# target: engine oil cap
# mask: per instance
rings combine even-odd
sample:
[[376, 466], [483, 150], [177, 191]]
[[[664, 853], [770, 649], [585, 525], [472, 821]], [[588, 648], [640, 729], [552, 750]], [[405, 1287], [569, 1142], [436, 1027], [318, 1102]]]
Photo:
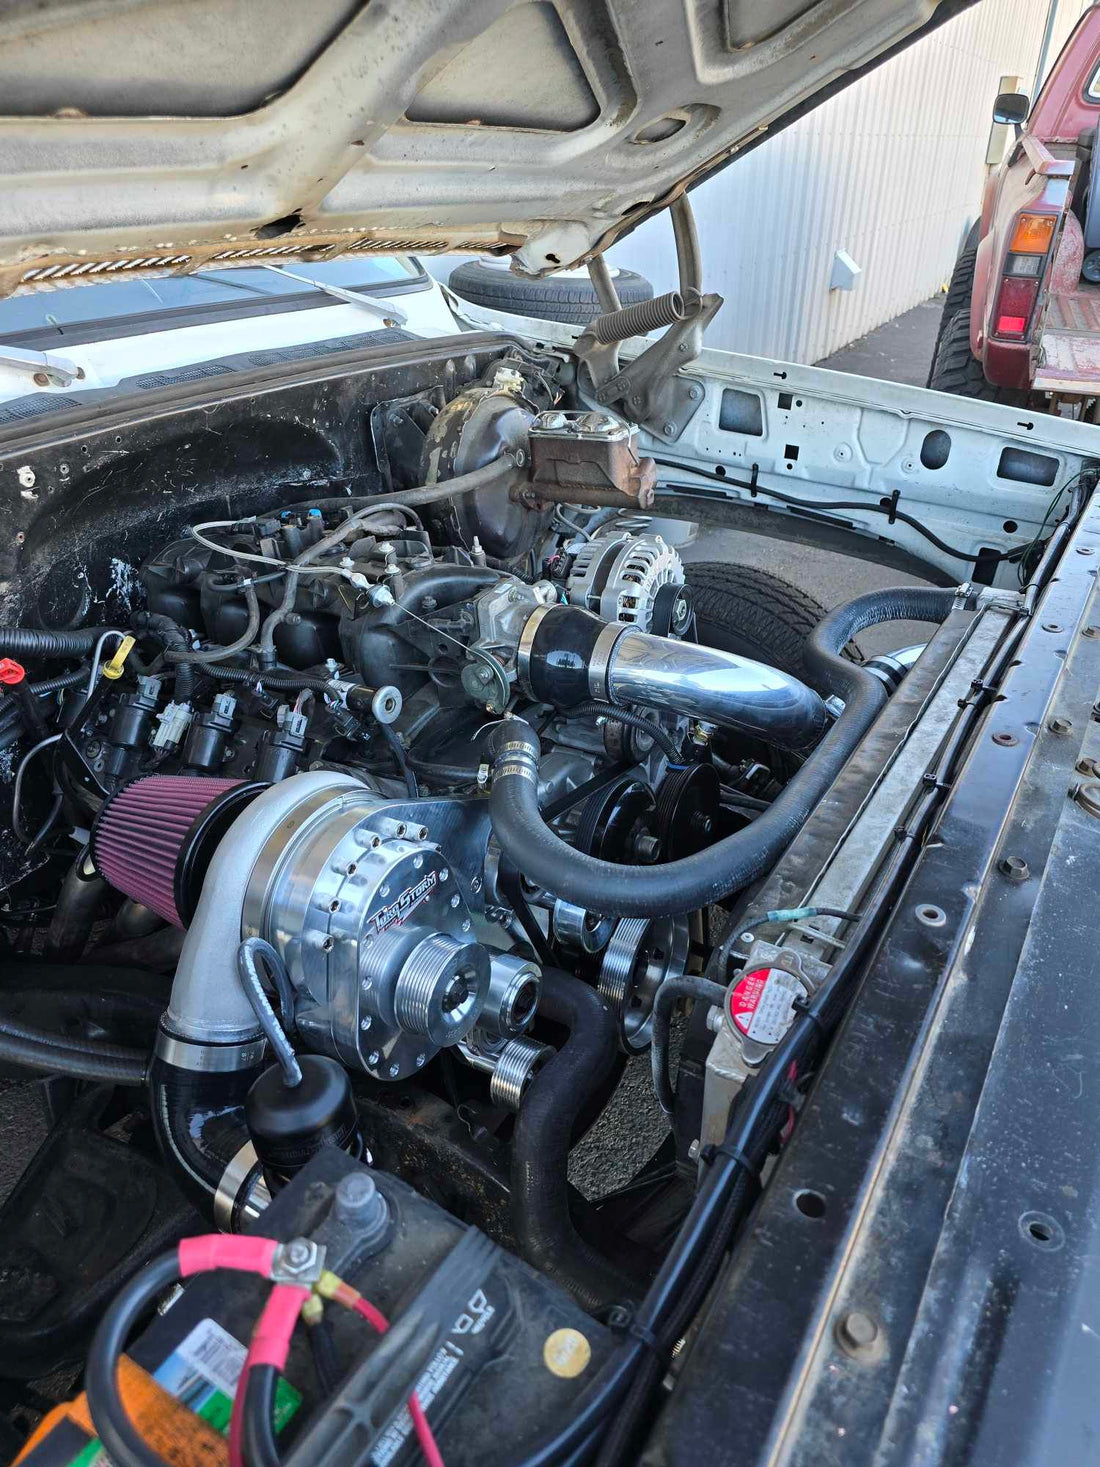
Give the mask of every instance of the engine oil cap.
[[761, 1044], [774, 1045], [784, 1036], [792, 1021], [794, 1004], [805, 996], [806, 988], [797, 976], [780, 968], [763, 967], [746, 973], [735, 983], [728, 996], [729, 1017], [735, 1029], [747, 1038]]

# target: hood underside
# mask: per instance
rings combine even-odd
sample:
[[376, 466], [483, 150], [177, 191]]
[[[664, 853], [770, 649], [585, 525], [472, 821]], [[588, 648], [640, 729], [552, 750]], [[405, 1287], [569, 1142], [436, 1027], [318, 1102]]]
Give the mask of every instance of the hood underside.
[[163, 275], [251, 259], [314, 260], [366, 253], [494, 252], [514, 255], [519, 269], [539, 274], [582, 262], [764, 135], [966, 0], [756, 0], [367, 0], [9, 0], [0, 19], [0, 294], [94, 279], [120, 270]]

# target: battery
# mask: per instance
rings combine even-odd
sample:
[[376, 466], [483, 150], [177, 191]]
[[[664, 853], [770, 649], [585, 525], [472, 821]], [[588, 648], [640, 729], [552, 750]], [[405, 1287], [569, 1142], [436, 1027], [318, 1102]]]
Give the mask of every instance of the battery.
[[[367, 1167], [335, 1148], [322, 1151], [278, 1193], [250, 1231], [284, 1241], [304, 1236], [325, 1247], [325, 1267], [346, 1280], [390, 1320], [391, 1330], [379, 1337], [362, 1317], [333, 1303], [324, 1307], [341, 1384], [328, 1396], [319, 1383], [306, 1325], [299, 1323], [275, 1403], [277, 1439], [284, 1467], [328, 1467], [353, 1461], [386, 1467], [419, 1461], [420, 1451], [405, 1402], [415, 1388], [448, 1467], [484, 1463], [505, 1444], [515, 1450], [568, 1421], [577, 1398], [615, 1347], [616, 1337], [540, 1274], [393, 1176]], [[195, 1277], [127, 1349], [132, 1360], [219, 1430], [224, 1430], [247, 1344], [272, 1284], [253, 1275], [223, 1270]]]

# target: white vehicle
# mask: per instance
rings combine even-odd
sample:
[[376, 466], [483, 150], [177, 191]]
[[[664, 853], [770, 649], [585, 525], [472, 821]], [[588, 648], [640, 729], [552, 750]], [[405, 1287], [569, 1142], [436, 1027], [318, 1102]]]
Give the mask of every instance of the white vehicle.
[[[1099, 428], [1000, 405], [706, 349], [703, 330], [725, 301], [707, 290], [687, 190], [790, 119], [964, 7], [960, 0], [405, 0], [188, 0], [11, 5], [0, 20], [0, 934], [0, 1065], [12, 1080], [40, 1077], [51, 1126], [29, 1146], [14, 1086], [0, 1111], [6, 1155], [34, 1154], [0, 1204], [0, 1437], [30, 1467], [92, 1461], [94, 1433], [115, 1467], [220, 1461], [256, 1467], [374, 1464], [1034, 1464], [1091, 1460], [1100, 1425], [1095, 1379], [1100, 1041], [1094, 910], [1100, 850]], [[448, 298], [407, 260], [434, 251], [499, 256], [530, 276], [587, 268], [603, 309], [577, 325], [514, 317]], [[684, 563], [669, 521], [847, 555], [853, 587], [828, 611], [802, 581], [720, 557]], [[679, 289], [623, 306], [603, 251], [642, 220], [667, 209], [677, 246]], [[889, 656], [864, 656], [859, 639], [899, 621], [924, 624]], [[855, 594], [867, 565], [905, 573], [906, 584]], [[87, 1401], [46, 1416], [45, 1380]], [[591, 1130], [587, 1177], [569, 1160]]]

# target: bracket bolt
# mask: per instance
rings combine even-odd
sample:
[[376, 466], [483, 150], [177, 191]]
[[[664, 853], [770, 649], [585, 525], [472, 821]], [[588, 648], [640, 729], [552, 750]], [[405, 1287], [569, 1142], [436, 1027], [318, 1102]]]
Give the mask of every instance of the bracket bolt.
[[1027, 880], [1030, 875], [1030, 869], [1028, 863], [1020, 856], [1006, 856], [999, 862], [999, 869], [1010, 881], [1021, 882]]
[[1050, 731], [1057, 734], [1067, 734], [1072, 728], [1072, 721], [1064, 717], [1057, 716], [1050, 719], [1047, 726]]

